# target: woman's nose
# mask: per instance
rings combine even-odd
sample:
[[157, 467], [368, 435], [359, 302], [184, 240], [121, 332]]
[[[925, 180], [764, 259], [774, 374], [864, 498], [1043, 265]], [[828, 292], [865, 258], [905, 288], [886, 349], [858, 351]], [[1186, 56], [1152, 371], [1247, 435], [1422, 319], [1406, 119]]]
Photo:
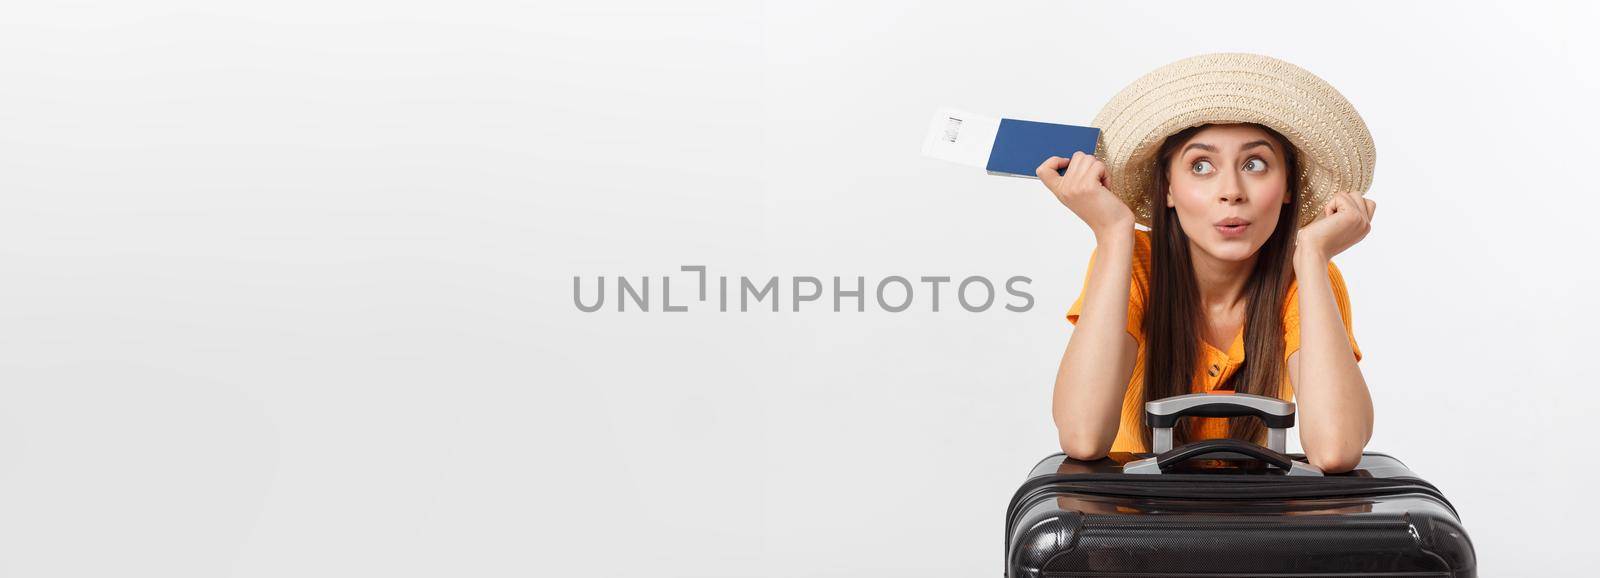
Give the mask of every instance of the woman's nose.
[[1220, 200], [1226, 203], [1234, 203], [1243, 202], [1246, 198], [1246, 194], [1238, 177], [1233, 175], [1225, 175], [1222, 180], [1219, 195]]

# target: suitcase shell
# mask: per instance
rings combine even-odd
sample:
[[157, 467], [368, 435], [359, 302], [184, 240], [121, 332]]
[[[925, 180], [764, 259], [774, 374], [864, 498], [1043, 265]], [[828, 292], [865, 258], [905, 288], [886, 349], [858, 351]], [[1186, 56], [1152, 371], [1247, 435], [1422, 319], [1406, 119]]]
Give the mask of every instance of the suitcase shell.
[[1476, 562], [1473, 547], [1453, 507], [1440, 492], [1391, 456], [1366, 452], [1355, 470], [1319, 478], [1291, 476], [1251, 459], [1208, 459], [1185, 462], [1159, 475], [1125, 474], [1121, 465], [1151, 455], [1119, 453], [1091, 462], [1073, 460], [1059, 453], [1040, 461], [1013, 497], [1006, 515], [1007, 578], [1090, 576], [1476, 576]]

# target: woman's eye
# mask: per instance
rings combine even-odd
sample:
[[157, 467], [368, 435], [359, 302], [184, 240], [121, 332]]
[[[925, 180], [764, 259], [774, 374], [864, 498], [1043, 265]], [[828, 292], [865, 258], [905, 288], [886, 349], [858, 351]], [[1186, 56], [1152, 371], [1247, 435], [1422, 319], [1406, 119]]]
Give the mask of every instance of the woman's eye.
[[1264, 160], [1257, 158], [1252, 158], [1245, 164], [1245, 170], [1251, 172], [1258, 172], [1265, 171], [1267, 167]]
[[1191, 167], [1192, 172], [1196, 174], [1208, 174], [1214, 170], [1209, 160], [1200, 160], [1193, 163]]

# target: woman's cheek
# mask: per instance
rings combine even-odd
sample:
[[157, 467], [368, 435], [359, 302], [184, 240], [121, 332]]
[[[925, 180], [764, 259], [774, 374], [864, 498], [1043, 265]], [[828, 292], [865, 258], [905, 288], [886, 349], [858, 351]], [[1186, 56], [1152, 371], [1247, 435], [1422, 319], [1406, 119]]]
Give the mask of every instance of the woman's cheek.
[[1280, 183], [1262, 183], [1255, 191], [1251, 191], [1251, 195], [1257, 199], [1266, 200], [1283, 200], [1283, 196], [1288, 192], [1288, 187], [1283, 186], [1282, 180]]
[[1204, 197], [1205, 193], [1199, 185], [1195, 184], [1188, 184], [1174, 187], [1175, 195], [1175, 202], [1187, 206], [1193, 206], [1199, 199]]

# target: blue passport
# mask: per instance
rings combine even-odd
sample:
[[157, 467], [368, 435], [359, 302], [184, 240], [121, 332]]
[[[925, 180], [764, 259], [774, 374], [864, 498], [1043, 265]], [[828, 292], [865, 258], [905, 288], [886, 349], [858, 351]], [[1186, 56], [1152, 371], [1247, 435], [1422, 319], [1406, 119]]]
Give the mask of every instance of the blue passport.
[[1095, 128], [1002, 118], [999, 124], [985, 169], [991, 174], [1036, 178], [1036, 168], [1051, 156], [1070, 157], [1076, 152], [1095, 154], [1100, 129]]

